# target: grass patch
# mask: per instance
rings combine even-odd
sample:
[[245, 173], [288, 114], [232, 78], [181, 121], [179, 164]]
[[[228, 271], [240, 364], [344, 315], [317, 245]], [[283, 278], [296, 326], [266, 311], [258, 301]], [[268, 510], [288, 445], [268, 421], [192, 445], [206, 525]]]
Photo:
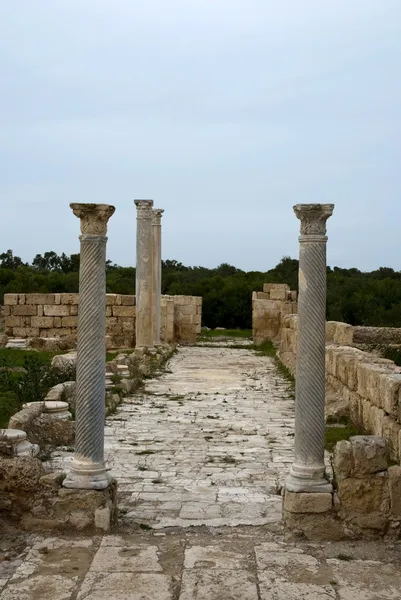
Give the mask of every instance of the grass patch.
[[118, 353], [116, 352], [106, 352], [106, 362], [109, 362], [113, 360], [117, 357]]
[[254, 350], [255, 349], [257, 353], [261, 354], [265, 356], [274, 357], [276, 356], [276, 349], [273, 344], [270, 340], [266, 340], [260, 344], [252, 346]]
[[355, 426], [350, 423], [346, 425], [335, 426], [333, 425], [327, 425], [325, 429], [325, 449], [330, 452], [333, 452], [336, 443], [343, 440], [348, 440], [350, 437], [361, 434]]

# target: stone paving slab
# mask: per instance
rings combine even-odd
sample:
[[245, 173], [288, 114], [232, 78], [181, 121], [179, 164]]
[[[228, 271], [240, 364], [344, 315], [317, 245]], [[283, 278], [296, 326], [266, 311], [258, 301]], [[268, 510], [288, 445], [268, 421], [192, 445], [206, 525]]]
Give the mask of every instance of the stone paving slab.
[[0, 593], [0, 600], [273, 600], [395, 600], [401, 598], [401, 542], [380, 540], [355, 542], [311, 543], [284, 539], [283, 534], [264, 526], [215, 529], [179, 530], [168, 532], [151, 532], [98, 536], [89, 539], [82, 536], [58, 538], [52, 537], [26, 536], [22, 551], [20, 544], [18, 557], [5, 550], [4, 540], [0, 556], [0, 580], [6, 585]]
[[[214, 346], [210, 347], [181, 347], [169, 363], [166, 372], [158, 378], [146, 381], [145, 391], [124, 400], [114, 415], [107, 418], [105, 433], [105, 448], [108, 464], [119, 485], [119, 506], [126, 521], [140, 523], [159, 529], [166, 527], [260, 525], [281, 521], [281, 499], [278, 495], [293, 459], [294, 402], [289, 384], [278, 372], [273, 359], [257, 354], [253, 350]], [[53, 456], [53, 468], [67, 469], [72, 453], [56, 452]]]

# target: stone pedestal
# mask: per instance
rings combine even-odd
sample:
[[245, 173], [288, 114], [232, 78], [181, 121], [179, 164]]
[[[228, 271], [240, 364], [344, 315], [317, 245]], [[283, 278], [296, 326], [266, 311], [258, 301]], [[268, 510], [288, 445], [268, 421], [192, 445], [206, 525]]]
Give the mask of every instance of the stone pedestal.
[[111, 479], [106, 469], [104, 461], [105, 380], [106, 290], [106, 277], [105, 266], [106, 262], [107, 222], [115, 210], [113, 206], [93, 204], [70, 204], [74, 214], [81, 219], [81, 242], [80, 265], [78, 327], [77, 363], [76, 420], [76, 433], [75, 454], [70, 471], [63, 483], [64, 487], [82, 489], [105, 489], [109, 484]]
[[161, 218], [164, 211], [163, 209], [153, 209], [152, 231], [153, 241], [153, 300], [152, 305], [154, 312], [152, 321], [153, 327], [153, 339], [154, 345], [160, 345], [161, 315], [161, 255]]
[[136, 252], [136, 348], [151, 347], [153, 346], [153, 287], [152, 248], [153, 238], [152, 234], [153, 204], [153, 200], [134, 200], [137, 210], [137, 229]]
[[28, 456], [34, 457], [38, 455], [39, 451], [39, 447], [37, 444], [33, 444], [28, 441], [26, 432], [18, 429], [0, 429], [0, 453], [13, 457]]
[[298, 325], [296, 376], [295, 437], [295, 459], [285, 486], [288, 492], [331, 492], [332, 488], [325, 475], [324, 454], [325, 408], [325, 335], [326, 313], [326, 221], [332, 215], [334, 204], [306, 204], [294, 206], [294, 212], [301, 222], [299, 274]]

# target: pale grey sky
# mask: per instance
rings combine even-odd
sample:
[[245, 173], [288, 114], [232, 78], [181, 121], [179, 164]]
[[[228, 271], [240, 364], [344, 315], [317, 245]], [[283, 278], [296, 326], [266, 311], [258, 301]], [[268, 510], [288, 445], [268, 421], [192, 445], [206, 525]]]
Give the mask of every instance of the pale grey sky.
[[291, 207], [298, 202], [334, 202], [337, 208], [329, 223], [328, 263], [367, 270], [386, 265], [401, 270], [401, 0], [0, 0], [0, 242], [0, 252], [11, 248], [26, 261], [47, 250], [70, 253], [78, 251], [78, 222], [69, 208], [69, 202], [114, 203], [117, 211], [110, 221], [108, 256], [113, 261], [127, 266], [135, 263], [135, 198], [154, 198], [155, 206], [166, 209], [163, 220], [164, 256], [191, 265], [216, 266], [225, 261], [247, 270], [268, 270], [284, 255], [297, 256], [298, 224]]

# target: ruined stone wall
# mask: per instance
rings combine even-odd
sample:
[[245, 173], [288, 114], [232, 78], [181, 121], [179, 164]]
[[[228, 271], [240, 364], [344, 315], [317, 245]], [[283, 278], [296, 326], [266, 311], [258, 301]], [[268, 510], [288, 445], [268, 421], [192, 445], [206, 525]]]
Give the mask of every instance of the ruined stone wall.
[[[72, 348], [76, 343], [79, 295], [71, 293], [61, 293], [57, 294], [5, 294], [4, 299], [5, 333], [8, 337], [23, 338], [59, 338], [66, 339]], [[163, 296], [161, 312], [161, 339], [167, 343], [175, 342], [186, 343], [192, 343], [196, 341], [196, 334], [200, 333], [202, 308], [202, 298], [189, 296]], [[108, 348], [134, 348], [135, 342], [136, 300], [134, 295], [106, 294], [106, 343]]]
[[291, 291], [288, 285], [284, 284], [269, 284], [264, 284], [263, 292], [253, 292], [252, 299], [252, 317], [253, 339], [255, 344], [259, 344], [267, 340], [276, 340], [280, 339], [283, 317], [288, 314], [297, 313], [297, 291]]
[[[326, 346], [326, 383], [329, 389], [334, 390], [345, 399], [348, 407], [348, 413], [352, 422], [366, 432], [386, 439], [389, 445], [390, 455], [393, 460], [401, 461], [401, 368], [396, 366], [394, 362], [380, 357], [351, 346], [339, 345], [331, 339], [333, 335], [333, 324], [329, 322], [327, 326], [329, 341]], [[279, 353], [280, 360], [295, 374], [295, 369], [297, 330], [297, 315], [291, 315], [283, 318], [283, 323]], [[346, 324], [339, 323], [338, 331], [334, 335], [336, 340], [345, 340], [349, 332]]]

